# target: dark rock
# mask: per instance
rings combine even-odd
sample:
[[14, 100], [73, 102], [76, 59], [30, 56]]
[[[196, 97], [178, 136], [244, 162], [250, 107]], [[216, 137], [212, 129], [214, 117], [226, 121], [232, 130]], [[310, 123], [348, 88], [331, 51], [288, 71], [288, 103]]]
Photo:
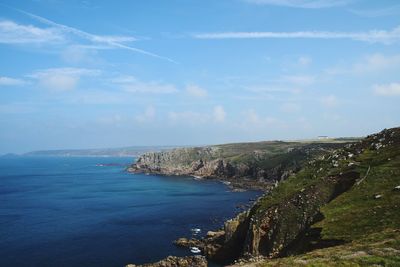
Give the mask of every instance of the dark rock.
[[185, 247], [202, 247], [202, 242], [196, 239], [179, 238], [178, 240], [173, 241], [173, 242], [176, 246]]
[[256, 203], [250, 211], [239, 214], [236, 218], [226, 221], [224, 225], [224, 229], [219, 236], [211, 236], [201, 240], [202, 244], [198, 245], [209, 259], [223, 263], [229, 263], [236, 259], [243, 257], [253, 258], [258, 256], [271, 257], [276, 257], [282, 254], [289, 245], [294, 241], [300, 233], [308, 228], [316, 219], [319, 214], [320, 207], [327, 203], [351, 187], [359, 176], [358, 172], [349, 172], [341, 175], [326, 177], [320, 184], [307, 187], [279, 203], [270, 206], [265, 209], [261, 207], [262, 198]]
[[158, 262], [149, 264], [139, 265], [129, 264], [124, 267], [207, 267], [207, 262], [204, 256], [194, 256], [182, 257], [168, 256], [168, 257]]

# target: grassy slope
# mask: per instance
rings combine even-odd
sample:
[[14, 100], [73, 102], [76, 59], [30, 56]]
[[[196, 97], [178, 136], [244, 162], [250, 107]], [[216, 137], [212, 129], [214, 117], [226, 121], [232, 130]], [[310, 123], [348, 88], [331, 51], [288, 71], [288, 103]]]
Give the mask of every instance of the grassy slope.
[[242, 163], [261, 168], [266, 169], [282, 164], [294, 161], [301, 161], [306, 160], [305, 150], [313, 151], [313, 153], [321, 153], [341, 146], [345, 143], [358, 141], [358, 138], [345, 138], [341, 139], [314, 140], [294, 141], [268, 141], [260, 142], [238, 143], [227, 144], [211, 146], [213, 153], [204, 153], [204, 147], [189, 148], [184, 150], [187, 155], [185, 164], [189, 165], [195, 160], [201, 159], [212, 160], [220, 158], [225, 159], [235, 165]]
[[[322, 176], [343, 172], [350, 169], [355, 169], [364, 177], [369, 167], [371, 167], [367, 177], [358, 185], [354, 185], [351, 189], [338, 197], [322, 208], [324, 219], [314, 224], [311, 228], [322, 228], [321, 236], [323, 240], [331, 239], [342, 240], [347, 243], [338, 246], [316, 250], [300, 255], [266, 261], [253, 266], [363, 266], [376, 264], [380, 266], [400, 266], [400, 192], [393, 187], [400, 185], [400, 143], [396, 142], [388, 148], [377, 150], [366, 149], [356, 158], [338, 160], [339, 167], [332, 167], [331, 160], [320, 160], [313, 162], [297, 174], [281, 184], [271, 195], [264, 198], [261, 204], [261, 208], [265, 208], [284, 199], [299, 190], [311, 184], [317, 184]], [[357, 167], [347, 167], [350, 161], [358, 162]], [[373, 197], [377, 194], [383, 195], [378, 200]]]

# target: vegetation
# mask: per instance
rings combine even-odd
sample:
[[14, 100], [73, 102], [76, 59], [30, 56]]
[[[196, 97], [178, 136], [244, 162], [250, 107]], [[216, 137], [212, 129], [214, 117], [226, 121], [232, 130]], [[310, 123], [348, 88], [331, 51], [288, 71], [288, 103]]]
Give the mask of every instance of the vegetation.
[[323, 156], [310, 162], [301, 171], [282, 182], [271, 194], [264, 197], [259, 201], [257, 209], [260, 214], [275, 204], [284, 202], [292, 196], [311, 186], [318, 186], [322, 191], [326, 187], [324, 177], [343, 174], [350, 171], [359, 173], [360, 178], [349, 190], [338, 196], [321, 208], [321, 218], [314, 223], [303, 235], [301, 249], [286, 251], [286, 257], [267, 260], [248, 266], [400, 266], [400, 153], [400, 128], [395, 128], [370, 136], [364, 140], [334, 152], [329, 156]]

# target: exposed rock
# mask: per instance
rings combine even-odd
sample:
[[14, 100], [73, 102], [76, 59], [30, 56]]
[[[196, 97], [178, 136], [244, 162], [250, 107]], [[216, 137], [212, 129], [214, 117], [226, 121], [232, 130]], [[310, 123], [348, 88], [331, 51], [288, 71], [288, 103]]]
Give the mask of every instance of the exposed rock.
[[[313, 143], [309, 144], [305, 143], [290, 143], [294, 147], [285, 148], [288, 144], [281, 142], [259, 142], [260, 146], [264, 147], [264, 149], [250, 149], [258, 143], [242, 144], [234, 144], [218, 146], [187, 148], [183, 148], [154, 153], [152, 152], [146, 153], [137, 159], [136, 163], [132, 164], [127, 170], [136, 173], [149, 173], [167, 175], [188, 175], [201, 178], [215, 178], [220, 179], [228, 183], [231, 188], [245, 188], [265, 189], [272, 185], [277, 181], [281, 181], [286, 179], [295, 173], [300, 169], [303, 162], [313, 155], [326, 154], [334, 148], [345, 146], [345, 143]], [[280, 145], [282, 150], [275, 152]]]
[[204, 256], [194, 256], [182, 257], [168, 256], [168, 257], [158, 262], [149, 264], [139, 265], [129, 264], [124, 267], [207, 267], [207, 262]]
[[[182, 238], [176, 241], [176, 245], [188, 247], [199, 247], [206, 257], [218, 262], [229, 263], [240, 258], [245, 258], [251, 261], [255, 259], [267, 257], [271, 258], [283, 255], [316, 220], [320, 214], [320, 208], [342, 193], [351, 188], [360, 175], [346, 160], [357, 157], [357, 165], [363, 164], [362, 157], [356, 156], [366, 151], [382, 155], [389, 147], [400, 143], [400, 135], [393, 133], [399, 129], [391, 129], [370, 136], [359, 142], [340, 150], [336, 150], [331, 156], [326, 156], [318, 162], [307, 162], [311, 167], [299, 185], [295, 183], [289, 187], [289, 192], [283, 191], [282, 195], [269, 199], [267, 195], [262, 198], [248, 211], [242, 213], [233, 219], [226, 221], [222, 231], [209, 232], [205, 238], [200, 240]], [[230, 158], [225, 157], [219, 147], [209, 147], [178, 150], [167, 152], [145, 154], [131, 167], [131, 171], [147, 172], [164, 174], [185, 175], [194, 175], [202, 177], [217, 177], [233, 185], [243, 183], [248, 180], [253, 181], [266, 181], [275, 182], [296, 172], [300, 162], [292, 159], [291, 155], [285, 154], [269, 165], [268, 153], [256, 150], [247, 155], [251, 160], [234, 161]], [[296, 148], [287, 153], [298, 153], [299, 158], [306, 159], [312, 150], [300, 150]], [[372, 159], [386, 162], [387, 155]], [[381, 199], [383, 194], [374, 194], [374, 199]], [[185, 265], [167, 265], [147, 265], [150, 266], [187, 266]], [[369, 172], [371, 166], [369, 165], [367, 173], [361, 181], [365, 180]], [[264, 160], [262, 166], [256, 160]], [[400, 190], [400, 186], [396, 186], [393, 190]], [[168, 263], [176, 261], [174, 257]], [[393, 160], [398, 154], [394, 153]]]
[[263, 208], [263, 197], [258, 201], [250, 211], [241, 213], [233, 219], [226, 221], [224, 225], [224, 231], [220, 231], [209, 235], [202, 240], [195, 240], [179, 239], [176, 243], [187, 247], [195, 245], [201, 248], [205, 256], [211, 260], [223, 263], [229, 263], [239, 258], [275, 257], [281, 255], [285, 250], [297, 237], [300, 233], [308, 228], [319, 214], [320, 207], [327, 203], [351, 187], [359, 176], [357, 172], [349, 172], [341, 175], [326, 177], [322, 183], [304, 188], [291, 197], [287, 198], [280, 202]]
[[202, 242], [196, 239], [179, 238], [179, 239], [174, 241], [173, 243], [177, 246], [184, 247], [202, 247]]
[[208, 231], [206, 235], [207, 238], [214, 238], [218, 236], [224, 235], [226, 233], [223, 231]]

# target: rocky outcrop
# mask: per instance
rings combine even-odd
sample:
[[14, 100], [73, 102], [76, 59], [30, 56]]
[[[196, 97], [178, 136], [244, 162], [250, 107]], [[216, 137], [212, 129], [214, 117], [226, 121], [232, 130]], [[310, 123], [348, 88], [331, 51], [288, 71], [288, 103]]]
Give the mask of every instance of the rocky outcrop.
[[243, 144], [238, 144], [239, 150], [233, 143], [229, 149], [223, 146], [200, 147], [194, 148], [183, 148], [160, 152], [153, 153], [151, 152], [143, 154], [137, 161], [128, 168], [128, 172], [141, 173], [149, 173], [165, 175], [188, 175], [205, 178], [217, 178], [230, 182], [232, 187], [247, 187], [265, 188], [266, 185], [270, 185], [277, 181], [283, 180], [299, 170], [303, 162], [317, 154], [328, 153], [331, 149], [345, 145], [343, 143], [331, 144], [314, 144], [299, 143], [293, 144], [294, 148], [290, 148], [282, 149], [292, 143], [277, 142], [279, 143], [273, 143], [269, 146], [264, 145], [263, 150], [246, 150], [242, 148]]
[[207, 260], [202, 256], [196, 256], [180, 257], [170, 256], [158, 262], [149, 264], [139, 265], [129, 264], [124, 267], [207, 267]]
[[276, 204], [267, 207], [257, 206], [253, 208], [251, 218], [246, 236], [246, 241], [244, 242], [243, 253], [244, 256], [260, 256], [275, 257], [280, 256], [291, 243], [317, 219], [320, 212], [320, 208], [336, 197], [350, 188], [360, 176], [357, 172], [350, 172], [337, 176], [329, 176], [325, 178], [317, 184], [308, 187]]
[[[321, 218], [321, 208], [341, 194], [354, 187], [367, 182], [370, 169], [398, 158], [400, 149], [400, 128], [392, 128], [369, 136], [357, 142], [341, 144], [339, 147], [316, 144], [298, 147], [272, 155], [264, 151], [248, 151], [244, 154], [227, 156], [219, 147], [183, 149], [160, 153], [148, 153], [139, 158], [137, 162], [131, 166], [130, 171], [137, 172], [146, 172], [175, 175], [194, 175], [204, 177], [216, 177], [233, 183], [237, 180], [244, 181], [249, 178], [260, 182], [283, 180], [290, 176], [288, 180], [281, 183], [270, 193], [258, 199], [250, 209], [225, 222], [222, 229], [208, 232], [206, 237], [200, 240], [181, 238], [174, 242], [177, 246], [190, 247], [198, 247], [206, 257], [213, 261], [228, 264], [238, 259], [247, 260], [274, 258], [293, 253], [301, 252], [302, 243], [311, 231], [310, 226]], [[397, 182], [391, 189], [397, 192], [399, 186]], [[180, 265], [145, 265], [149, 266], [182, 266]], [[177, 260], [171, 257], [168, 264]], [[327, 242], [340, 241], [342, 240], [323, 240]], [[380, 193], [378, 198], [374, 195], [375, 200], [383, 197]], [[299, 172], [292, 176], [300, 167]]]
[[251, 167], [245, 164], [233, 164], [227, 160], [218, 157], [217, 149], [205, 148], [186, 148], [182, 149], [177, 149], [170, 151], [155, 153], [147, 153], [142, 156], [127, 170], [133, 172], [146, 172], [167, 175], [189, 175], [205, 177], [219, 177], [230, 178], [234, 176], [247, 176], [252, 175]]
[[259, 199], [256, 203], [249, 211], [239, 214], [236, 218], [226, 221], [222, 230], [201, 240], [194, 240], [180, 239], [175, 243], [183, 246], [199, 246], [206, 257], [212, 260], [223, 263], [228, 263], [241, 257], [250, 258], [262, 256], [270, 258], [280, 256], [290, 244], [317, 219], [321, 207], [351, 187], [359, 176], [358, 172], [349, 172], [341, 175], [326, 177], [318, 183], [307, 187], [287, 197], [276, 203], [268, 204], [268, 196]]
[[[191, 240], [187, 243], [196, 244], [209, 259], [225, 263], [238, 259], [271, 258], [279, 257], [288, 253], [295, 253], [301, 247], [298, 243], [304, 241], [304, 235], [312, 224], [321, 218], [320, 209], [339, 195], [347, 191], [353, 186], [359, 186], [368, 175], [371, 166], [377, 166], [398, 157], [400, 145], [400, 128], [393, 128], [367, 137], [359, 142], [347, 144], [342, 148], [309, 161], [304, 165], [301, 171], [258, 200], [249, 211], [241, 213], [235, 218], [227, 221], [221, 230], [201, 240]], [[360, 170], [363, 171], [363, 176], [361, 179]], [[361, 169], [356, 166], [363, 166]]]

